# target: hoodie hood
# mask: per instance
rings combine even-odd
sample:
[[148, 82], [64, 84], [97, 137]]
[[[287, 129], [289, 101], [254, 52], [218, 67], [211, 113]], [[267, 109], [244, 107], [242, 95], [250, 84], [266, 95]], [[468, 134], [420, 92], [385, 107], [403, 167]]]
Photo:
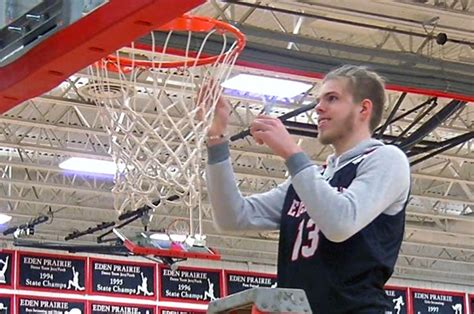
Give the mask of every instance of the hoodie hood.
[[367, 151], [385, 145], [381, 141], [371, 138], [361, 142], [351, 149], [345, 152], [339, 156], [332, 154], [327, 158], [327, 164], [328, 168], [336, 169], [343, 165], [354, 158], [362, 154]]

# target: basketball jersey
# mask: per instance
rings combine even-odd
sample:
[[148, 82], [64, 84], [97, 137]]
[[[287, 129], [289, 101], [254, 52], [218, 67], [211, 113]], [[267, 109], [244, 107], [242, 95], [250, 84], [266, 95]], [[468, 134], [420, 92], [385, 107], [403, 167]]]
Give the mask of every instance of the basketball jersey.
[[[350, 238], [340, 243], [333, 242], [327, 239], [307, 213], [305, 207], [294, 189], [290, 184], [285, 198], [281, 221], [278, 262], [278, 287], [304, 289], [306, 293], [313, 312], [319, 314], [342, 313], [356, 313], [371, 310], [379, 310], [382, 314], [384, 309], [392, 307], [384, 292], [384, 285], [392, 274], [399, 250], [402, 242], [405, 218], [405, 208], [393, 216], [381, 214], [367, 226]], [[370, 152], [366, 152], [344, 165], [333, 174], [332, 178], [328, 178], [329, 184], [340, 191], [348, 187], [356, 176], [357, 168], [360, 163]]]

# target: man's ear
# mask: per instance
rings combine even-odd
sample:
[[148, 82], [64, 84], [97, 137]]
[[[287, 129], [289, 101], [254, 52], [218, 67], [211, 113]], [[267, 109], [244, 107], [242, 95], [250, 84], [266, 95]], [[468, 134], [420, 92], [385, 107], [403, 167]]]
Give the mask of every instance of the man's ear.
[[364, 120], [370, 120], [373, 108], [373, 104], [371, 100], [369, 99], [364, 99], [363, 101], [362, 99], [360, 110], [361, 118]]

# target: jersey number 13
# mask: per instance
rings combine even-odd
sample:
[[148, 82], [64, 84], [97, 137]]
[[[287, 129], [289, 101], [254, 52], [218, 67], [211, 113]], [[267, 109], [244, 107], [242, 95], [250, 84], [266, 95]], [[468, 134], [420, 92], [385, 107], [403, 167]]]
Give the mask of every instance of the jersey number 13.
[[300, 256], [304, 258], [308, 258], [313, 256], [318, 246], [319, 238], [319, 229], [316, 225], [312, 219], [303, 219], [299, 224], [296, 236], [293, 247], [291, 259], [292, 261], [296, 261]]

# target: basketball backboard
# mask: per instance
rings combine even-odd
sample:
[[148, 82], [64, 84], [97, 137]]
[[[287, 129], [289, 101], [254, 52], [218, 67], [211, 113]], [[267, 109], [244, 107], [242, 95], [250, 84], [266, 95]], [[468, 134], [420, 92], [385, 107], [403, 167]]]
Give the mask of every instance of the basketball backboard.
[[75, 1], [61, 0], [14, 0], [0, 2], [0, 79], [0, 114], [25, 100], [38, 96], [56, 86], [74, 73], [141, 36], [185, 13], [206, 1], [203, 0], [176, 1], [170, 0], [136, 0], [132, 1], [112, 0], [79, 0]]
[[176, 241], [166, 234], [159, 234], [151, 232], [140, 232], [128, 237], [118, 229], [112, 229], [116, 236], [122, 240], [124, 246], [132, 253], [136, 255], [154, 256], [163, 257], [188, 259], [187, 258], [201, 259], [220, 260], [220, 255], [217, 251], [206, 246], [196, 245], [187, 241]]
[[[46, 249], [67, 251], [73, 253], [82, 252], [104, 254], [128, 256], [142, 256], [146, 258], [171, 265], [177, 262], [188, 259], [197, 259], [220, 260], [221, 256], [217, 250], [208, 247], [204, 245], [194, 244], [200, 241], [187, 241], [195, 239], [188, 238], [182, 241], [173, 240], [168, 234], [151, 232], [140, 232], [132, 233], [113, 228], [112, 230], [115, 237], [107, 240], [108, 244], [94, 244], [88, 245], [63, 243], [57, 242], [49, 242], [16, 238], [14, 244], [15, 246], [24, 247], [32, 247], [38, 249]], [[162, 237], [167, 236], [168, 238]]]

